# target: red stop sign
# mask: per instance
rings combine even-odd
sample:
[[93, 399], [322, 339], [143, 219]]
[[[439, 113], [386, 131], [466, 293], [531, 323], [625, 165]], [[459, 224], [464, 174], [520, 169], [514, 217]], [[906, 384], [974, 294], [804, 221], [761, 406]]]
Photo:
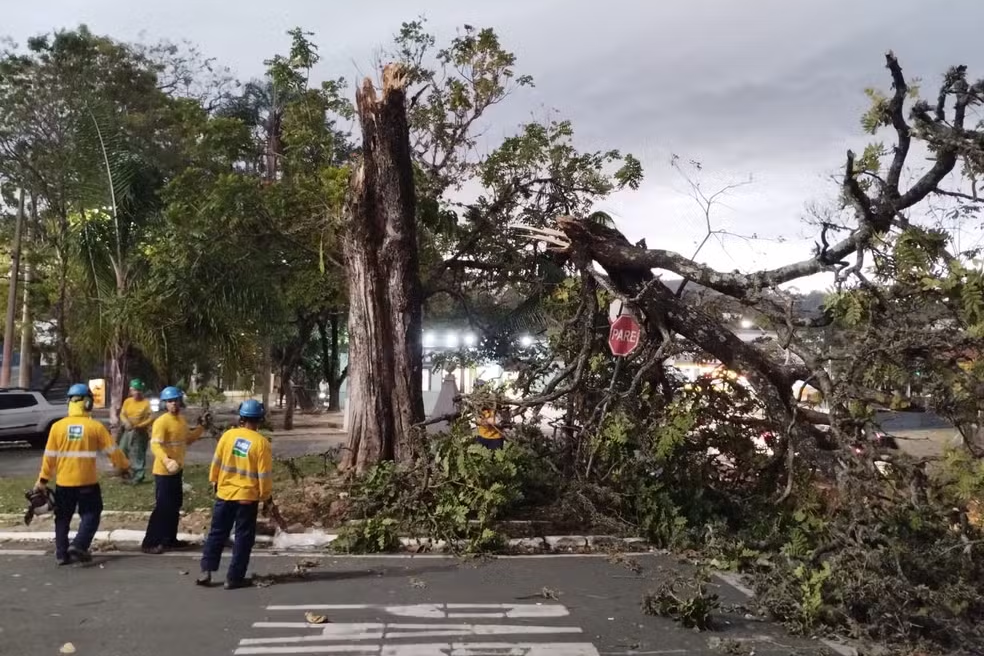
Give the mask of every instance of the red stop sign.
[[641, 329], [639, 324], [631, 315], [623, 314], [615, 319], [611, 326], [608, 341], [611, 352], [616, 356], [626, 356], [630, 354], [638, 347], [641, 336]]

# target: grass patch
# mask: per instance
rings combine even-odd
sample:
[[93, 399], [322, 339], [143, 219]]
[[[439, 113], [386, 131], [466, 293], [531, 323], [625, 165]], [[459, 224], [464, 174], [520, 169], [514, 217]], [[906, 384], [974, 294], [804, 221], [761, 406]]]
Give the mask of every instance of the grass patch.
[[[100, 481], [105, 510], [128, 511], [151, 511], [154, 504], [154, 486], [152, 476], [149, 481], [137, 486], [126, 485], [118, 477], [103, 474]], [[322, 455], [311, 455], [282, 461], [278, 460], [274, 462], [274, 495], [282, 485], [289, 484], [293, 479], [291, 473], [297, 476], [324, 475], [330, 466]], [[193, 464], [184, 469], [184, 482], [192, 486], [192, 490], [185, 493], [183, 506], [187, 510], [211, 507], [214, 501], [209, 488], [208, 477], [209, 465]], [[34, 485], [36, 479], [32, 476], [0, 478], [0, 513], [22, 513], [27, 505], [23, 494]]]

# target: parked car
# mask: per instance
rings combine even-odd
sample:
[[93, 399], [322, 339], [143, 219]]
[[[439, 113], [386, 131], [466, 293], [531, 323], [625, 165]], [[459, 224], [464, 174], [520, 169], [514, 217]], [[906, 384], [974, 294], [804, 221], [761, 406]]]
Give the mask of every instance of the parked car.
[[25, 441], [35, 448], [43, 448], [46, 443], [49, 430], [52, 424], [66, 415], [64, 407], [52, 405], [39, 391], [17, 388], [2, 388], [0, 392], [0, 443], [18, 441]]

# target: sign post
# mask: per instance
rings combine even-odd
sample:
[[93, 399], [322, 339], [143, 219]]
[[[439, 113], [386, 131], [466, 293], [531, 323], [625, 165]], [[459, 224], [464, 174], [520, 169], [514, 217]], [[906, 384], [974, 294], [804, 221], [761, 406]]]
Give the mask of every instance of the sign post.
[[627, 314], [623, 314], [614, 319], [611, 325], [608, 341], [609, 348], [614, 356], [621, 357], [628, 356], [638, 347], [641, 339], [641, 327], [634, 317]]

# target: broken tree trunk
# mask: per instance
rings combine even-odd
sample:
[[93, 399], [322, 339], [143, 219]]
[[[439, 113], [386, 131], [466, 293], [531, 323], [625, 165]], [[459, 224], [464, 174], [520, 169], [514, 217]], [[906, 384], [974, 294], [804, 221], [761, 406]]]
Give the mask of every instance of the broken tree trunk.
[[382, 460], [408, 461], [415, 453], [413, 425], [424, 420], [422, 389], [422, 297], [418, 266], [414, 183], [406, 108], [405, 73], [401, 66], [391, 63], [384, 68], [381, 99], [368, 78], [355, 95], [363, 139], [362, 159], [350, 182], [344, 250], [350, 307], [348, 328], [349, 342], [348, 384], [349, 440], [341, 468], [359, 473]]

